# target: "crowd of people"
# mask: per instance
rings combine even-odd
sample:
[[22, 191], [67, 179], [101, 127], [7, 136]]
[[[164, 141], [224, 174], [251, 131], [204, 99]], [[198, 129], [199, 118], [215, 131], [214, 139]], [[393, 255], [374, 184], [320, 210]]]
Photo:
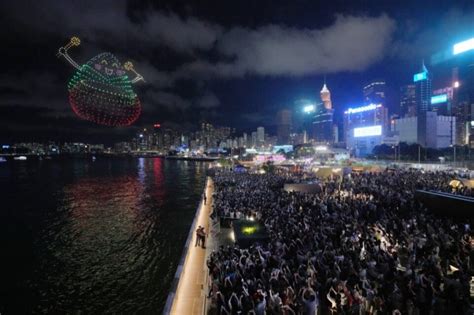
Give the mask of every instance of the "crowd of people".
[[265, 226], [270, 238], [267, 244], [256, 244], [248, 248], [241, 248], [237, 245], [221, 247], [211, 254], [207, 262], [210, 278], [209, 297], [211, 314], [342, 314], [465, 314], [469, 312], [469, 287], [474, 268], [470, 262], [472, 232], [468, 221], [458, 222], [432, 215], [414, 197], [415, 189], [448, 191], [449, 174], [406, 170], [388, 170], [378, 173], [356, 174], [321, 181], [319, 193], [308, 194], [283, 191], [285, 182], [299, 182], [298, 175], [257, 174], [218, 172], [214, 175], [213, 220], [222, 217], [244, 218], [253, 217]]

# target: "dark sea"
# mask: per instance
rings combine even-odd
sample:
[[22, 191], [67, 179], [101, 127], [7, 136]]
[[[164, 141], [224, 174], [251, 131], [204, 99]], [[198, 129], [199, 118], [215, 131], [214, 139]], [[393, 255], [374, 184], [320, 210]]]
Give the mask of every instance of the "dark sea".
[[78, 159], [11, 161], [0, 163], [0, 229], [1, 243], [0, 314], [55, 313], [95, 314], [100, 313], [161, 313], [190, 227], [205, 183], [206, 163], [167, 160], [160, 158], [116, 158], [99, 157], [94, 161], [89, 158]]

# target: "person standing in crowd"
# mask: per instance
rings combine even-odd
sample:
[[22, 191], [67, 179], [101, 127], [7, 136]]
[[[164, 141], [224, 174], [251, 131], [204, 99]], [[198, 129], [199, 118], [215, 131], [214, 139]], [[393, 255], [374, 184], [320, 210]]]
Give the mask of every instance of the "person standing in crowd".
[[198, 246], [200, 246], [202, 241], [201, 230], [201, 228], [203, 227], [199, 226], [198, 227], [196, 230], [196, 234], [195, 247]]
[[199, 231], [198, 233], [200, 237], [201, 246], [204, 250], [206, 248], [205, 245], [206, 239], [206, 235], [204, 227], [200, 227]]

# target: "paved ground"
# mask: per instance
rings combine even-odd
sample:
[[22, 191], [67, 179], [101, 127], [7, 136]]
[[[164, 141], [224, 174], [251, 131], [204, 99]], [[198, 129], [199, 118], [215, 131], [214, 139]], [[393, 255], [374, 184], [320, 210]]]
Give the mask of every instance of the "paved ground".
[[[207, 281], [206, 250], [200, 247], [195, 247], [196, 235], [194, 232], [193, 238], [188, 250], [183, 268], [171, 309], [171, 315], [202, 315], [206, 306], [204, 304], [207, 291]], [[209, 227], [210, 221], [209, 216], [212, 210], [212, 203], [213, 183], [211, 178], [207, 183], [206, 192], [207, 200], [206, 205], [202, 202], [200, 208], [196, 226], [204, 226], [206, 232], [209, 231]], [[212, 245], [212, 240], [209, 242], [209, 237], [213, 233], [209, 233], [206, 245]]]

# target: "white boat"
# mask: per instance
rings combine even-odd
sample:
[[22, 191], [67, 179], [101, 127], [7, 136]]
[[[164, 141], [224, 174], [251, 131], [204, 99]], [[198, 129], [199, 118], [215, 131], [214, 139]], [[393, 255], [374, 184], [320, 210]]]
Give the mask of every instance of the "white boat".
[[27, 157], [25, 156], [18, 156], [13, 158], [15, 159], [13, 160], [27, 160]]
[[7, 162], [7, 159], [4, 157], [0, 157], [0, 163], [3, 162]]

